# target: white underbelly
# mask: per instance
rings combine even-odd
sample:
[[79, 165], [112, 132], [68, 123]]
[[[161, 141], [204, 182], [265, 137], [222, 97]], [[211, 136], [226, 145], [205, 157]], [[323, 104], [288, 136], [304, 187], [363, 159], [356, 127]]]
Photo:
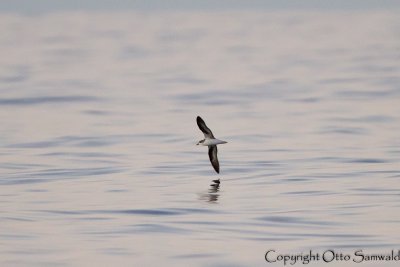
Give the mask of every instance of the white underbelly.
[[207, 139], [202, 143], [204, 146], [215, 145], [228, 143], [226, 142], [221, 140], [215, 139]]

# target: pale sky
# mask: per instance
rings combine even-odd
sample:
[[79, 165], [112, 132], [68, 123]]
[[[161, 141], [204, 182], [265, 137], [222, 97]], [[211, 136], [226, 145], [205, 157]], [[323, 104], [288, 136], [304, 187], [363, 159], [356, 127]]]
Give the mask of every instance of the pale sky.
[[0, 0], [0, 12], [25, 13], [31, 14], [52, 12], [57, 11], [82, 10], [101, 10], [105, 11], [132, 10], [198, 10], [204, 9], [208, 10], [251, 9], [312, 9], [335, 10], [387, 9], [400, 8], [400, 1], [396, 0], [301, 0], [223, 0], [129, 0], [33, 0]]

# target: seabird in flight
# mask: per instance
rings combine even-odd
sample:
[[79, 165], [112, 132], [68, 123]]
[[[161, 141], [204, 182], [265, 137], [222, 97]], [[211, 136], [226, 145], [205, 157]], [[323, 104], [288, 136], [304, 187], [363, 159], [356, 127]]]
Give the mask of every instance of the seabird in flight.
[[[197, 144], [198, 145], [208, 146], [208, 152], [211, 164], [216, 172], [219, 173], [219, 164], [217, 156], [217, 145], [220, 144], [224, 144], [228, 142], [224, 141], [215, 138], [212, 132], [206, 125], [203, 119], [199, 116], [197, 116], [197, 124], [200, 129], [204, 134], [204, 139], [200, 140]], [[214, 182], [218, 184], [220, 183], [219, 178], [218, 180], [214, 180]]]

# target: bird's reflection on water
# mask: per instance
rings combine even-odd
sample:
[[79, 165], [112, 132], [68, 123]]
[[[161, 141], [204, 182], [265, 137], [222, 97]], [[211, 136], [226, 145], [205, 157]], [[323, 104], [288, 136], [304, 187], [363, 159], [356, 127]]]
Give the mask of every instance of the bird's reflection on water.
[[209, 188], [207, 193], [200, 194], [200, 198], [201, 200], [213, 203], [217, 203], [220, 195], [219, 191], [220, 189], [220, 183], [212, 183]]

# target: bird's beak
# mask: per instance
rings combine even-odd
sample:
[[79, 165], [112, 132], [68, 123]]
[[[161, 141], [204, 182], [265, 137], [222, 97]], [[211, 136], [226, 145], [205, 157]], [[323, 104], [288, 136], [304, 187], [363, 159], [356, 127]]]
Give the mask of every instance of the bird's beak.
[[195, 145], [199, 145], [199, 141], [198, 143]]

